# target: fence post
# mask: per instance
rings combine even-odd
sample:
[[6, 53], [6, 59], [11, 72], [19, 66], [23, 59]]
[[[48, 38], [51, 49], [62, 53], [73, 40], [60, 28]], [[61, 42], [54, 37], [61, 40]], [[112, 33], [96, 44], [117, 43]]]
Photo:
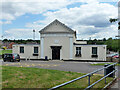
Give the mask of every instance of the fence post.
[[[105, 68], [104, 69], [104, 77], [106, 74], [106, 68]], [[105, 85], [106, 83], [106, 77], [105, 79]], [[104, 64], [104, 68], [105, 66]]]
[[[113, 78], [115, 78], [115, 72], [113, 74]], [[114, 65], [113, 69], [114, 68], [115, 71], [115, 65], [114, 63], [113, 67]]]
[[92, 75], [88, 75], [88, 87], [90, 84], [90, 76]]
[[105, 85], [106, 83], [106, 77], [105, 79]]

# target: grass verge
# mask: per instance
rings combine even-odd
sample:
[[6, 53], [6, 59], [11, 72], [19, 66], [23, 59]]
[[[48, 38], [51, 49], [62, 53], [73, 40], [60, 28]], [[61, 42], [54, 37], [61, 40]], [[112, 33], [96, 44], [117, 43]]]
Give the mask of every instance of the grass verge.
[[[50, 88], [57, 85], [61, 84], [70, 80], [74, 79], [83, 75], [84, 75], [86, 74], [81, 73], [66, 71], [51, 70], [45, 69], [35, 68], [19, 67], [3, 66], [2, 67], [2, 88]], [[88, 77], [87, 77], [85, 78], [84, 78], [80, 80], [74, 82], [63, 87], [61, 88], [86, 88], [88, 85]], [[98, 80], [103, 76], [100, 75], [93, 75], [91, 78], [91, 83], [92, 83]], [[104, 84], [104, 80], [102, 80], [102, 81], [95, 85], [93, 88], [102, 88], [107, 84]], [[107, 83], [108, 83], [114, 79], [112, 78], [107, 78]]]
[[1, 50], [0, 53], [0, 55], [7, 53], [12, 53], [12, 50]]
[[[114, 64], [112, 63], [98, 63], [96, 64], [90, 64], [93, 66], [104, 66], [106, 64]], [[116, 64], [116, 66], [120, 66], [120, 64]]]

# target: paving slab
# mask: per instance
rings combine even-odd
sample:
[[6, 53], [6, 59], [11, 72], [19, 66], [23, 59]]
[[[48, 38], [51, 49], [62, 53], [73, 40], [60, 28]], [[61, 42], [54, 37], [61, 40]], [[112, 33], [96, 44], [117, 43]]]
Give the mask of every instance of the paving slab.
[[120, 66], [118, 66], [117, 71], [118, 69], [117, 74], [118, 72], [117, 77], [118, 77], [115, 83], [113, 83], [113, 86], [112, 84], [110, 90], [120, 90]]

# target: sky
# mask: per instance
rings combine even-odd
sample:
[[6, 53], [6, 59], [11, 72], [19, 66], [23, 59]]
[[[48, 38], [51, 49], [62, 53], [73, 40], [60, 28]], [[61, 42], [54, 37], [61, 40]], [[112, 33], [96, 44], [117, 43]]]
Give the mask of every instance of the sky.
[[93, 39], [101, 39], [105, 38], [107, 39], [111, 37], [114, 38], [118, 35], [117, 25], [117, 21], [116, 23], [110, 23], [109, 20], [111, 18], [118, 18], [118, 9], [117, 4], [118, 0], [4, 0], [0, 1], [0, 39], [29, 39], [33, 39], [33, 28], [35, 31], [35, 39], [39, 41], [40, 37], [39, 31], [47, 25], [56, 19], [63, 23], [77, 32], [77, 39], [81, 39], [85, 40], [90, 38], [91, 37]]

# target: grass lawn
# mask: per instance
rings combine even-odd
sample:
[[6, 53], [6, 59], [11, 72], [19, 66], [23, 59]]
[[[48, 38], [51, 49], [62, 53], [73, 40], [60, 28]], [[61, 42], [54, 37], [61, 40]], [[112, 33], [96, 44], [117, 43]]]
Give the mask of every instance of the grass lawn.
[[12, 53], [12, 50], [1, 50], [0, 53], [0, 55], [7, 53]]
[[[73, 72], [67, 71], [69, 72], [65, 71], [52, 70], [36, 68], [20, 67], [3, 66], [2, 67], [2, 88], [50, 88], [52, 87], [63, 83], [76, 78], [81, 76], [85, 74], [81, 73]], [[88, 85], [88, 77], [82, 79], [67, 85], [61, 88], [86, 88]], [[91, 83], [92, 83], [101, 78], [103, 76], [99, 75], [93, 75], [91, 79]], [[104, 81], [104, 80], [94, 86], [93, 88], [103, 88], [105, 86]], [[111, 81], [112, 80], [114, 79], [112, 78], [107, 78], [107, 83]]]
[[[112, 63], [99, 63], [95, 64], [91, 64], [91, 65], [96, 66], [98, 65], [99, 66], [104, 66], [106, 64], [114, 64]], [[120, 64], [116, 64], [116, 66], [120, 66]]]

